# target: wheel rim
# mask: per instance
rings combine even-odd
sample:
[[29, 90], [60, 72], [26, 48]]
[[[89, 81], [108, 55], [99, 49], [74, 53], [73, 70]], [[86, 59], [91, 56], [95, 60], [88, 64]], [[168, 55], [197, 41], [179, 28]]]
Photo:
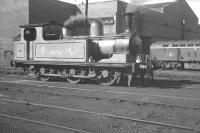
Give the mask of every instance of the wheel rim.
[[43, 81], [47, 81], [50, 80], [50, 77], [41, 75], [39, 72], [36, 77], [36, 79]]
[[81, 79], [78, 78], [68, 77], [67, 80], [70, 84], [71, 83], [75, 84], [80, 83]]
[[48, 81], [50, 78], [51, 77], [45, 76], [40, 76], [40, 80], [43, 81]]
[[76, 70], [74, 69], [70, 69], [69, 72], [69, 76], [67, 77], [67, 81], [70, 83], [75, 84], [80, 83], [81, 79], [79, 78], [75, 78], [72, 76], [76, 74]]
[[108, 74], [108, 76], [106, 77], [101, 76], [99, 82], [100, 80], [100, 84], [103, 85], [108, 86], [112, 85], [116, 82], [117, 78], [116, 73], [112, 74]]

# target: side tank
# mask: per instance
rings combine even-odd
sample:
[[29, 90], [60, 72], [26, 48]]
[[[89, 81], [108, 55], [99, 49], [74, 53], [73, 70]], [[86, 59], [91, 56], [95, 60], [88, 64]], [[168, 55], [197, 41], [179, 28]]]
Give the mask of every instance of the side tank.
[[136, 54], [142, 53], [142, 42], [140, 38], [136, 33], [132, 33], [132, 34], [129, 32], [119, 35], [115, 36], [102, 36], [103, 34], [103, 26], [100, 21], [96, 20], [91, 20], [90, 23], [90, 36], [85, 36], [85, 38], [89, 40], [88, 43], [88, 57], [90, 57], [94, 60], [97, 61], [102, 59], [106, 59], [110, 58], [113, 54], [129, 54], [133, 56], [136, 56]]

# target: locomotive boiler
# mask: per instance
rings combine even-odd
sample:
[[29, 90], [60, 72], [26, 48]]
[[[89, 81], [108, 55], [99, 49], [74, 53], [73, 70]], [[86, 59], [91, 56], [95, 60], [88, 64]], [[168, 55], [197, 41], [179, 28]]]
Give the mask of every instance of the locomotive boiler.
[[[129, 87], [133, 81], [134, 77], [139, 74], [142, 78], [146, 74], [153, 75], [151, 62], [148, 57], [148, 55], [143, 55], [142, 57], [141, 38], [136, 33], [128, 34], [123, 34], [115, 36], [101, 36], [98, 34], [100, 30], [96, 29], [90, 33], [94, 33], [89, 36], [68, 36], [69, 31], [62, 25], [55, 23], [51, 23], [49, 24], [35, 24], [25, 25], [21, 26], [21, 36], [20, 40], [14, 42], [14, 58], [15, 66], [18, 67], [18, 66], [22, 67], [26, 70], [28, 70], [30, 76], [35, 76], [37, 79], [45, 81], [55, 78], [59, 77], [66, 78], [68, 82], [73, 83], [77, 83], [85, 81], [88, 79], [94, 80], [103, 85], [112, 85], [116, 83], [120, 83], [122, 79], [127, 81]], [[91, 25], [91, 30], [94, 30], [93, 28], [98, 28], [93, 25], [93, 27]]]

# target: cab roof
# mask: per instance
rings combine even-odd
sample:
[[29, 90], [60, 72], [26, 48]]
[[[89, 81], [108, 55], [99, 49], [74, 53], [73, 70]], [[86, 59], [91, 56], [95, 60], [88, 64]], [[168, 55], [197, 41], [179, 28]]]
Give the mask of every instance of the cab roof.
[[38, 27], [42, 27], [48, 25], [56, 25], [65, 26], [63, 24], [57, 23], [39, 23], [37, 24], [31, 24], [21, 25], [18, 27], [23, 28], [29, 28]]

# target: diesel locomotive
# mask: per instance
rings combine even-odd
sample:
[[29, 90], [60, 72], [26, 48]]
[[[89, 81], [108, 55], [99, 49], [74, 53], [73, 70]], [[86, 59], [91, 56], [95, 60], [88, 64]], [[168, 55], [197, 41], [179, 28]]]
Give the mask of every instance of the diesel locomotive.
[[159, 41], [152, 43], [151, 48], [151, 60], [156, 63], [155, 64], [158, 68], [169, 69], [181, 69], [179, 70], [188, 69], [200, 69], [199, 65], [200, 61], [200, 40], [180, 40], [174, 41], [170, 40], [172, 41]]
[[34, 76], [38, 79], [44, 81], [51, 79], [58, 78], [66, 78], [67, 81], [71, 83], [79, 83], [85, 81], [88, 79], [94, 80], [103, 85], [108, 85], [119, 84], [121, 80], [126, 81], [127, 86], [131, 86], [134, 82], [136, 75], [140, 75], [143, 79], [144, 75], [147, 74], [153, 78], [153, 74], [151, 62], [148, 55], [142, 54], [142, 38], [136, 33], [126, 33], [114, 36], [100, 36], [98, 32], [101, 30], [97, 28], [101, 25], [96, 21], [91, 22], [90, 27], [91, 35], [83, 36], [73, 36], [69, 35], [69, 30], [64, 26], [60, 24], [55, 23], [43, 24], [33, 24], [25, 25], [21, 26], [21, 35], [19, 40], [14, 42], [14, 63], [16, 67], [22, 67], [26, 70], [28, 70], [29, 76]]

